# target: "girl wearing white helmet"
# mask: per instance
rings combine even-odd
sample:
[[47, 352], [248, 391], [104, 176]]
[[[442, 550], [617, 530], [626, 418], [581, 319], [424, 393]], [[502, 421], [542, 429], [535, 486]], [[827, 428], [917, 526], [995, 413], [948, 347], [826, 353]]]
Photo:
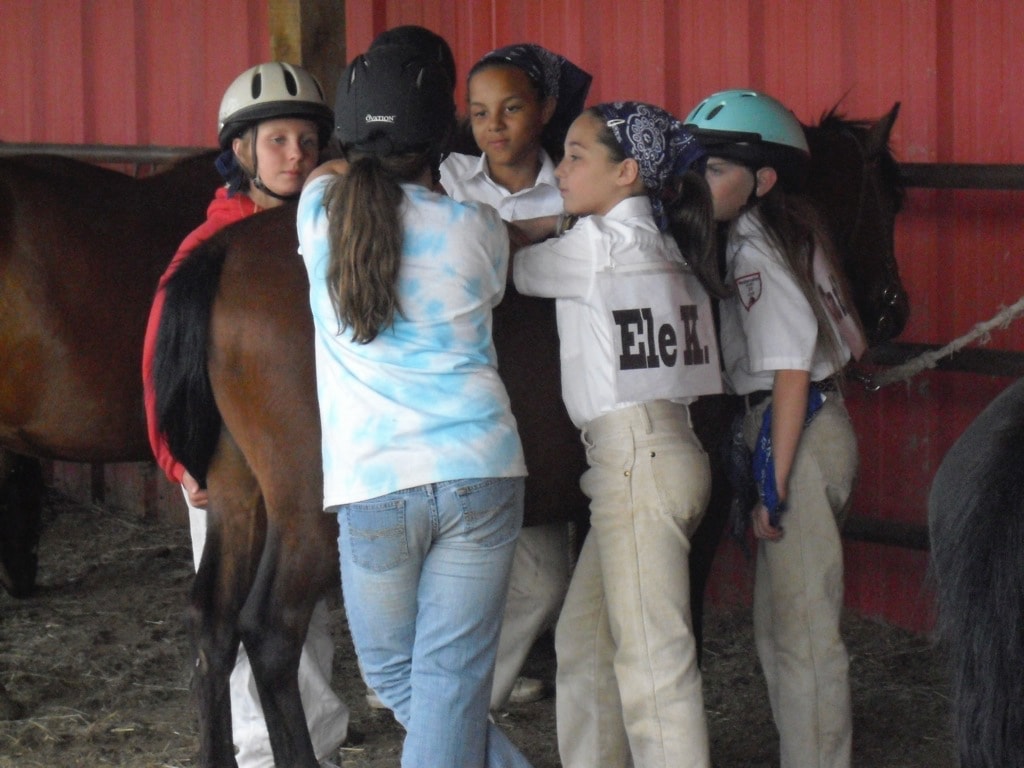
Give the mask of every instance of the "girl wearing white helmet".
[[402, 768], [434, 768], [438, 766], [526, 768], [530, 763], [488, 717], [494, 662], [513, 553], [522, 520], [525, 462], [509, 399], [498, 373], [491, 331], [492, 311], [504, 294], [509, 255], [508, 233], [496, 211], [488, 206], [458, 202], [434, 191], [440, 163], [454, 127], [453, 85], [439, 62], [406, 45], [380, 45], [355, 58], [342, 75], [336, 100], [337, 133], [346, 159], [322, 165], [309, 179], [299, 203], [297, 223], [301, 252], [309, 274], [323, 445], [325, 510], [338, 516], [341, 581], [350, 630], [367, 682], [406, 729]]
[[[146, 330], [143, 357], [143, 376], [149, 439], [157, 462], [171, 482], [181, 484], [188, 508], [194, 561], [198, 569], [206, 535], [207, 493], [170, 452], [158, 425], [152, 372], [159, 322], [164, 302], [164, 284], [195, 247], [221, 229], [251, 215], [297, 198], [331, 132], [334, 117], [315, 78], [303, 68], [280, 62], [266, 62], [246, 70], [233, 81], [223, 96], [218, 117], [218, 141], [223, 151], [216, 163], [225, 181], [208, 207], [206, 220], [183, 241], [159, 283]], [[300, 659], [299, 686], [314, 748], [319, 758], [332, 757], [348, 735], [349, 710], [330, 687], [334, 647], [326, 605], [321, 601], [315, 608]], [[273, 768], [273, 756], [255, 682], [244, 647], [240, 646], [230, 683], [233, 736], [239, 768]]]
[[726, 280], [735, 293], [720, 305], [720, 332], [726, 386], [746, 400], [746, 411], [737, 425], [737, 443], [752, 452], [736, 461], [737, 494], [746, 501], [758, 547], [754, 595], [755, 639], [780, 740], [781, 768], [849, 768], [851, 756], [851, 719], [848, 658], [839, 627], [843, 598], [843, 572], [840, 527], [850, 497], [858, 462], [855, 436], [838, 386], [846, 363], [864, 350], [864, 340], [844, 279], [833, 258], [828, 236], [810, 203], [798, 194], [810, 157], [801, 124], [785, 106], [763, 93], [736, 89], [710, 95], [693, 110], [686, 121], [710, 154], [705, 175], [713, 194], [715, 219], [724, 227]]

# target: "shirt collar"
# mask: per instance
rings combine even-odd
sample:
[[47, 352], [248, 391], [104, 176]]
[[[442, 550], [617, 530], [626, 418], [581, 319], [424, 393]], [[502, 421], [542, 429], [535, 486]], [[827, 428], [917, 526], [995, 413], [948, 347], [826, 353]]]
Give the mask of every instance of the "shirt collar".
[[[486, 154], [481, 154], [477, 162], [469, 167], [466, 171], [457, 181], [466, 183], [475, 180], [486, 181], [495, 186], [499, 185], [490, 177]], [[554, 174], [555, 165], [551, 157], [545, 150], [541, 149], [540, 155], [542, 162], [534, 187], [544, 184], [557, 189], [558, 184]]]
[[616, 220], [626, 220], [645, 216], [650, 218], [653, 226], [653, 209], [649, 198], [645, 193], [644, 195], [632, 196], [621, 201], [605, 214], [605, 218]]

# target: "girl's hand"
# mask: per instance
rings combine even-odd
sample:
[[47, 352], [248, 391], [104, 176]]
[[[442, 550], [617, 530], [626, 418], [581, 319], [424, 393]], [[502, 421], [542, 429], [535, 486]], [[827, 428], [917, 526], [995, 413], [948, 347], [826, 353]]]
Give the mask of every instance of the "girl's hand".
[[754, 508], [751, 514], [753, 532], [756, 538], [768, 541], [777, 541], [781, 539], [783, 535], [783, 528], [772, 526], [769, 521], [769, 513], [764, 504], [759, 502]]
[[202, 509], [206, 509], [208, 505], [208, 493], [206, 489], [201, 487], [197, 480], [186, 471], [183, 475], [181, 483], [186, 492], [189, 505], [196, 508]]
[[304, 183], [304, 187], [309, 185], [312, 181], [321, 176], [326, 175], [343, 175], [348, 172], [349, 162], [343, 158], [335, 158], [324, 162], [312, 171]]

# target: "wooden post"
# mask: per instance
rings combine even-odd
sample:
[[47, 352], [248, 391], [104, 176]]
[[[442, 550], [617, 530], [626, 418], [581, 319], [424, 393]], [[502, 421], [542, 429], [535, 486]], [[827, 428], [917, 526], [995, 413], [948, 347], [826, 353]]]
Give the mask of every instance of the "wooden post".
[[268, 0], [271, 50], [272, 55], [275, 59], [303, 65], [317, 78], [323, 87], [328, 104], [333, 106], [337, 81], [347, 62], [345, 43], [345, 3], [341, 0]]

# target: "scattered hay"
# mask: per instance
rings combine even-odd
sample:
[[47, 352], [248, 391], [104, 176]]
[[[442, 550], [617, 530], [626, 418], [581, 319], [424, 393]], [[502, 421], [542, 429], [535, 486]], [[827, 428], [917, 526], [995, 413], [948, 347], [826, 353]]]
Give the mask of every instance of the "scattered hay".
[[[0, 722], [0, 768], [194, 768], [197, 749], [195, 717], [189, 694], [189, 652], [182, 614], [193, 574], [189, 538], [185, 526], [151, 523], [129, 514], [52, 497], [48, 502], [40, 558], [40, 589], [34, 598], [18, 601], [0, 594], [0, 683], [26, 710], [25, 718]], [[928, 639], [850, 615], [843, 622], [850, 651], [855, 722], [854, 765], [875, 768], [953, 768], [945, 671], [939, 654]], [[715, 764], [721, 768], [767, 768], [776, 764], [776, 736], [753, 646], [749, 610], [710, 614], [705, 631], [705, 695]], [[334, 687], [347, 693], [354, 727], [366, 735], [365, 744], [341, 752], [338, 759], [345, 768], [381, 768], [398, 764], [403, 734], [389, 714], [367, 708], [342, 609], [335, 598], [332, 613], [338, 643]], [[558, 768], [553, 699], [498, 713], [497, 720], [538, 768]], [[554, 656], [549, 641], [540, 643], [528, 662], [526, 673], [553, 680]]]

